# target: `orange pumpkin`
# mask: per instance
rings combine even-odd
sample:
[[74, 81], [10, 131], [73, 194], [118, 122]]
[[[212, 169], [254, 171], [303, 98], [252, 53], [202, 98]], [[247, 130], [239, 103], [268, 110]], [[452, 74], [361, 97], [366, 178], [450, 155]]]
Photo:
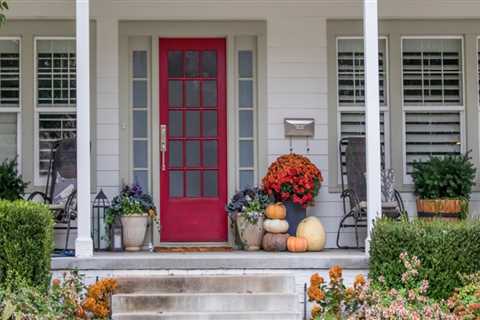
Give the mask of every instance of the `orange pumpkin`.
[[290, 236], [287, 240], [287, 245], [288, 251], [293, 252], [303, 252], [307, 251], [308, 245], [307, 241], [305, 238], [299, 237]]
[[282, 220], [285, 219], [286, 215], [286, 209], [283, 203], [279, 202], [277, 203], [268, 205], [266, 209], [266, 214], [267, 218], [272, 219], [278, 219]]

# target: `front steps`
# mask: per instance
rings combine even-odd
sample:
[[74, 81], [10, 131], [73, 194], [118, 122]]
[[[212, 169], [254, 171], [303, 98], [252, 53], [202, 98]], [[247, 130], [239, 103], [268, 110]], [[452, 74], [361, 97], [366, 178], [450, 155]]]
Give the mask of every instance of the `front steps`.
[[293, 276], [266, 275], [246, 275], [242, 276], [192, 276], [180, 277], [176, 276], [154, 277], [132, 277], [118, 278], [119, 287], [118, 291], [112, 298], [112, 319], [117, 320], [163, 320], [202, 320], [206, 319], [219, 320], [297, 320], [302, 319], [299, 311], [299, 299], [295, 292], [295, 280]]

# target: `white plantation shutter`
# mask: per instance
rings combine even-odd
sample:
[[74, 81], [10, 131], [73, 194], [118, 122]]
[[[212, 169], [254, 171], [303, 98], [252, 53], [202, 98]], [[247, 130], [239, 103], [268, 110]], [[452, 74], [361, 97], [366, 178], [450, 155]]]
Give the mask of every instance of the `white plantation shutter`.
[[461, 39], [405, 39], [403, 42], [403, 83], [404, 105], [421, 106], [435, 105], [436, 106], [463, 105], [462, 88], [462, 71], [463, 67], [462, 56], [462, 43]]
[[14, 159], [17, 155], [17, 113], [0, 113], [0, 163], [7, 159], [10, 160]]
[[20, 93], [19, 95], [20, 87], [20, 65], [19, 40], [0, 40], [0, 107], [19, 107]]
[[407, 174], [412, 173], [412, 162], [419, 161], [428, 160], [430, 156], [457, 155], [461, 153], [461, 116], [460, 112], [406, 112], [405, 117], [406, 145], [406, 154]]
[[[365, 92], [364, 81], [365, 77], [364, 70], [364, 60], [363, 39], [338, 39], [337, 60], [338, 101], [340, 106], [365, 106]], [[379, 42], [379, 64], [380, 104], [385, 106], [386, 102], [385, 80], [386, 78], [385, 56], [386, 48], [386, 41], [382, 38]]]

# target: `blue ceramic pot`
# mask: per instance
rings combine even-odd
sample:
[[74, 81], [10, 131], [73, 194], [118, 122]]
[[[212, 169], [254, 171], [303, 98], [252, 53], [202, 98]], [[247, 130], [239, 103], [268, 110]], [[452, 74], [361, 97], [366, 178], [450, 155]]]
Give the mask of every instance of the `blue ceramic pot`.
[[289, 225], [288, 233], [292, 236], [296, 236], [297, 227], [302, 220], [306, 218], [306, 208], [304, 208], [300, 205], [296, 204], [291, 201], [287, 201], [289, 202], [284, 202], [284, 204], [286, 208], [286, 219]]

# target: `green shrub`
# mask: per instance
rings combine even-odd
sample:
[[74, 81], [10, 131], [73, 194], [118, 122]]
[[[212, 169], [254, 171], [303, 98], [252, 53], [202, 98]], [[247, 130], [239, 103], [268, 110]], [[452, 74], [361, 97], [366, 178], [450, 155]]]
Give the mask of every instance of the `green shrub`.
[[410, 255], [417, 256], [422, 263], [420, 278], [429, 280], [430, 285], [429, 296], [433, 298], [447, 298], [455, 288], [461, 287], [462, 283], [461, 278], [463, 274], [470, 274], [480, 271], [480, 221], [474, 220], [467, 220], [454, 223], [446, 221], [428, 221], [416, 220], [412, 222], [404, 221], [396, 222], [380, 218], [375, 224], [372, 234], [370, 253], [370, 268], [369, 277], [375, 281], [381, 277], [385, 279], [386, 285], [395, 288], [401, 288], [401, 276], [404, 269], [398, 258], [402, 252], [406, 252]]
[[0, 200], [0, 287], [14, 287], [18, 281], [28, 285], [46, 288], [48, 286], [50, 267], [50, 257], [53, 247], [53, 219], [50, 210], [44, 205], [21, 200], [14, 201]]
[[14, 200], [21, 199], [25, 193], [25, 190], [29, 183], [24, 183], [21, 175], [18, 174], [17, 165], [16, 159], [12, 160], [6, 160], [0, 163], [0, 199], [10, 200]]
[[414, 162], [412, 176], [414, 183], [416, 195], [423, 199], [456, 198], [462, 198], [469, 199], [473, 185], [475, 184], [475, 177], [476, 169], [474, 165], [470, 160], [469, 153], [463, 155], [459, 155], [439, 157], [431, 157], [428, 161], [422, 162]]

